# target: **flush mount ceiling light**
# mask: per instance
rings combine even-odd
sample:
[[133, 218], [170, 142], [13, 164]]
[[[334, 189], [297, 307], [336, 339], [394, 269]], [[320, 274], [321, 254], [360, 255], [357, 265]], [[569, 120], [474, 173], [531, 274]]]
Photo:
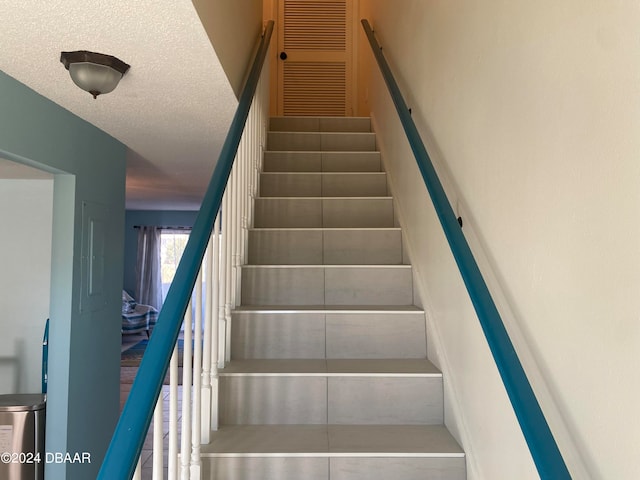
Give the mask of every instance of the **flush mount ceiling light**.
[[108, 93], [114, 90], [122, 77], [130, 67], [129, 65], [115, 57], [108, 55], [86, 51], [76, 51], [72, 52], [61, 52], [60, 60], [69, 72], [72, 79], [75, 84], [82, 89], [92, 94], [95, 100], [98, 95]]

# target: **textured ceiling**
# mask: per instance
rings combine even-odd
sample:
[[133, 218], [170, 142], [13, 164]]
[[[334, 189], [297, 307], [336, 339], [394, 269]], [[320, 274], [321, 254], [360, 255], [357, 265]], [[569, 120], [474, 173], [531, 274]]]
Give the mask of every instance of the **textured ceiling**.
[[[237, 100], [190, 0], [139, 0], [128, 2], [113, 0], [1, 0], [0, 5], [0, 70], [113, 136], [130, 148], [127, 164], [127, 209], [194, 209], [198, 207], [237, 104]], [[116, 56], [132, 66], [115, 91], [95, 99], [74, 85], [59, 59], [61, 51], [89, 50]]]

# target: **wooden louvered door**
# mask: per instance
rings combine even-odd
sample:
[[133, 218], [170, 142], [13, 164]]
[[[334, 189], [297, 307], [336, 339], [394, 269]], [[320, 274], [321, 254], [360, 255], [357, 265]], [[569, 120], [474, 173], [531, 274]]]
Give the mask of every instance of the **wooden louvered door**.
[[278, 114], [286, 116], [345, 116], [352, 115], [352, 79], [353, 75], [352, 56], [353, 34], [352, 27], [354, 2], [349, 0], [279, 0], [278, 7], [279, 24], [278, 41]]

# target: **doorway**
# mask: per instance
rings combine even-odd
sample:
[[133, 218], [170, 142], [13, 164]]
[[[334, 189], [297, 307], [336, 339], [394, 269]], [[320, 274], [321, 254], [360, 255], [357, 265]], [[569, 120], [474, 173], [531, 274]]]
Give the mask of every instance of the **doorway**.
[[3, 333], [0, 339], [0, 394], [14, 394], [37, 393], [41, 391], [41, 373], [42, 341], [45, 323], [49, 315], [51, 280], [51, 264], [54, 180], [51, 174], [0, 157], [0, 220], [3, 226], [3, 233], [0, 237], [0, 287], [2, 294], [0, 301]]
[[276, 5], [277, 55], [276, 59], [277, 83], [277, 116], [352, 116], [354, 112], [353, 99], [358, 97], [354, 93], [354, 48], [355, 20], [358, 2], [351, 0], [277, 0]]

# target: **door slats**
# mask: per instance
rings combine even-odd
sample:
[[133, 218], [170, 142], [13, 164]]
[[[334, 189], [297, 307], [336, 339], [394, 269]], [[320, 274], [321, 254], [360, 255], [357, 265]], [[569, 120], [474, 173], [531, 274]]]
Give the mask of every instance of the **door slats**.
[[286, 25], [284, 43], [284, 47], [286, 51], [301, 50], [329, 50], [344, 51], [346, 47], [346, 0], [338, 0], [334, 1], [328, 0], [313, 1], [307, 0], [285, 0], [284, 20]]
[[307, 116], [312, 115], [335, 116], [343, 116], [345, 109], [345, 62], [336, 62], [330, 63], [298, 62], [296, 63], [286, 63], [284, 70], [284, 85], [286, 94], [284, 105], [284, 116]]
[[286, 59], [278, 63], [279, 86], [278, 111], [284, 116], [345, 116], [351, 108], [351, 99], [350, 95], [352, 68], [350, 55], [352, 51], [352, 32], [349, 24], [353, 21], [353, 6], [350, 0], [280, 0], [279, 7], [280, 21], [283, 27], [279, 36], [279, 49], [287, 54]]

